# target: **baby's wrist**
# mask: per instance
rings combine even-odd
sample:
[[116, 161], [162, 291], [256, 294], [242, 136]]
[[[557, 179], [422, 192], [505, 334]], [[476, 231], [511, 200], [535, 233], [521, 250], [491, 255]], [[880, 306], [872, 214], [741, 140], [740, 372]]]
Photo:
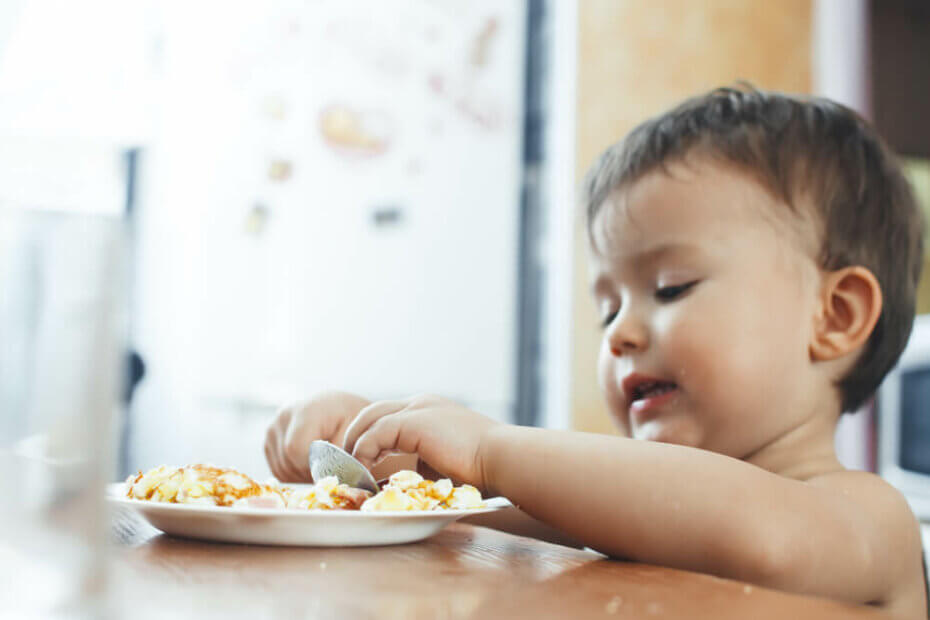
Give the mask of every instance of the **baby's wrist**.
[[519, 428], [512, 425], [499, 423], [491, 426], [483, 434], [477, 456], [477, 464], [483, 493], [487, 496], [500, 495], [501, 491], [499, 487], [499, 469], [503, 452], [513, 441], [512, 434], [514, 430]]

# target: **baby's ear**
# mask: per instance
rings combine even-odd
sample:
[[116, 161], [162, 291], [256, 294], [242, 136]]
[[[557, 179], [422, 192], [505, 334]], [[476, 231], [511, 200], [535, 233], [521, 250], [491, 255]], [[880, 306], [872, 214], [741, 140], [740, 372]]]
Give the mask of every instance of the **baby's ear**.
[[869, 338], [881, 313], [883, 300], [880, 286], [872, 271], [860, 266], [851, 266], [825, 274], [821, 285], [819, 310], [815, 320], [813, 335], [809, 348], [811, 359], [815, 361], [826, 361], [840, 358], [859, 349]]

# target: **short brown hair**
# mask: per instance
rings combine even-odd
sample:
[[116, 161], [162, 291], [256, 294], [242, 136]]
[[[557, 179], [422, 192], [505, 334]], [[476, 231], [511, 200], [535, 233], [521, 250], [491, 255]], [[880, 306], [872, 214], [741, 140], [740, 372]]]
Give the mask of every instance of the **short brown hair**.
[[639, 125], [621, 141], [608, 148], [590, 168], [582, 185], [582, 196], [589, 233], [593, 221], [610, 193], [637, 180], [647, 173], [694, 152], [732, 164], [756, 178], [768, 190], [797, 214], [800, 202], [809, 203], [824, 233], [817, 259], [822, 269], [833, 270], [858, 264], [869, 269], [878, 279], [884, 299], [881, 315], [856, 365], [838, 383], [844, 412], [858, 409], [879, 385], [905, 348], [915, 316], [915, 296], [923, 257], [922, 218], [911, 189], [890, 149], [867, 122], [847, 107], [822, 98], [801, 98], [746, 87], [720, 88], [687, 100], [669, 111]]

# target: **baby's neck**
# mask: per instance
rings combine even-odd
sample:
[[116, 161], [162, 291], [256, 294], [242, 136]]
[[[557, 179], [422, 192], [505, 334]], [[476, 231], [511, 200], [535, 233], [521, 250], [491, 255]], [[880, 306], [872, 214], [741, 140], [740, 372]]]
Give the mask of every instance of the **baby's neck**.
[[811, 418], [801, 425], [774, 439], [750, 455], [746, 456], [743, 460], [781, 476], [798, 480], [808, 480], [814, 477], [844, 469], [838, 460], [835, 450], [835, 431], [837, 419], [833, 416], [818, 415]]

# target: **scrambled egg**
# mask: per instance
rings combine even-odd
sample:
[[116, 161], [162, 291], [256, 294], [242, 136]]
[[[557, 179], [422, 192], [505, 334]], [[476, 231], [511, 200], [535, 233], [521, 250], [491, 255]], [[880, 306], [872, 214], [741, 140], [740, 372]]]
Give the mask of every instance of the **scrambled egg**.
[[485, 507], [480, 492], [470, 484], [455, 487], [449, 479], [435, 481], [425, 480], [415, 472], [406, 469], [395, 473], [379, 493], [373, 496], [367, 491], [339, 483], [335, 477], [323, 478], [315, 484], [299, 489], [273, 484], [259, 484], [249, 477], [232, 469], [197, 464], [183, 467], [159, 466], [145, 473], [139, 472], [126, 480], [126, 496], [134, 499], [170, 503], [216, 506], [313, 510], [409, 511], [418, 510], [465, 509]]
[[126, 495], [130, 498], [160, 502], [220, 506], [244, 506], [282, 508], [286, 506], [288, 488], [265, 484], [259, 484], [247, 476], [234, 470], [207, 465], [198, 464], [183, 467], [159, 466], [145, 473], [139, 472], [126, 480]]
[[454, 487], [450, 479], [443, 479], [436, 481], [425, 480], [418, 473], [408, 470], [401, 470], [391, 476], [388, 482], [378, 494], [365, 501], [361, 506], [361, 511], [399, 511], [422, 510], [461, 509], [483, 508], [484, 504], [480, 493], [475, 487], [468, 485]]
[[322, 479], [305, 490], [289, 490], [287, 508], [306, 509], [318, 509], [329, 510], [338, 509], [358, 510], [362, 503], [371, 496], [370, 492], [338, 483], [337, 477], [331, 476]]

